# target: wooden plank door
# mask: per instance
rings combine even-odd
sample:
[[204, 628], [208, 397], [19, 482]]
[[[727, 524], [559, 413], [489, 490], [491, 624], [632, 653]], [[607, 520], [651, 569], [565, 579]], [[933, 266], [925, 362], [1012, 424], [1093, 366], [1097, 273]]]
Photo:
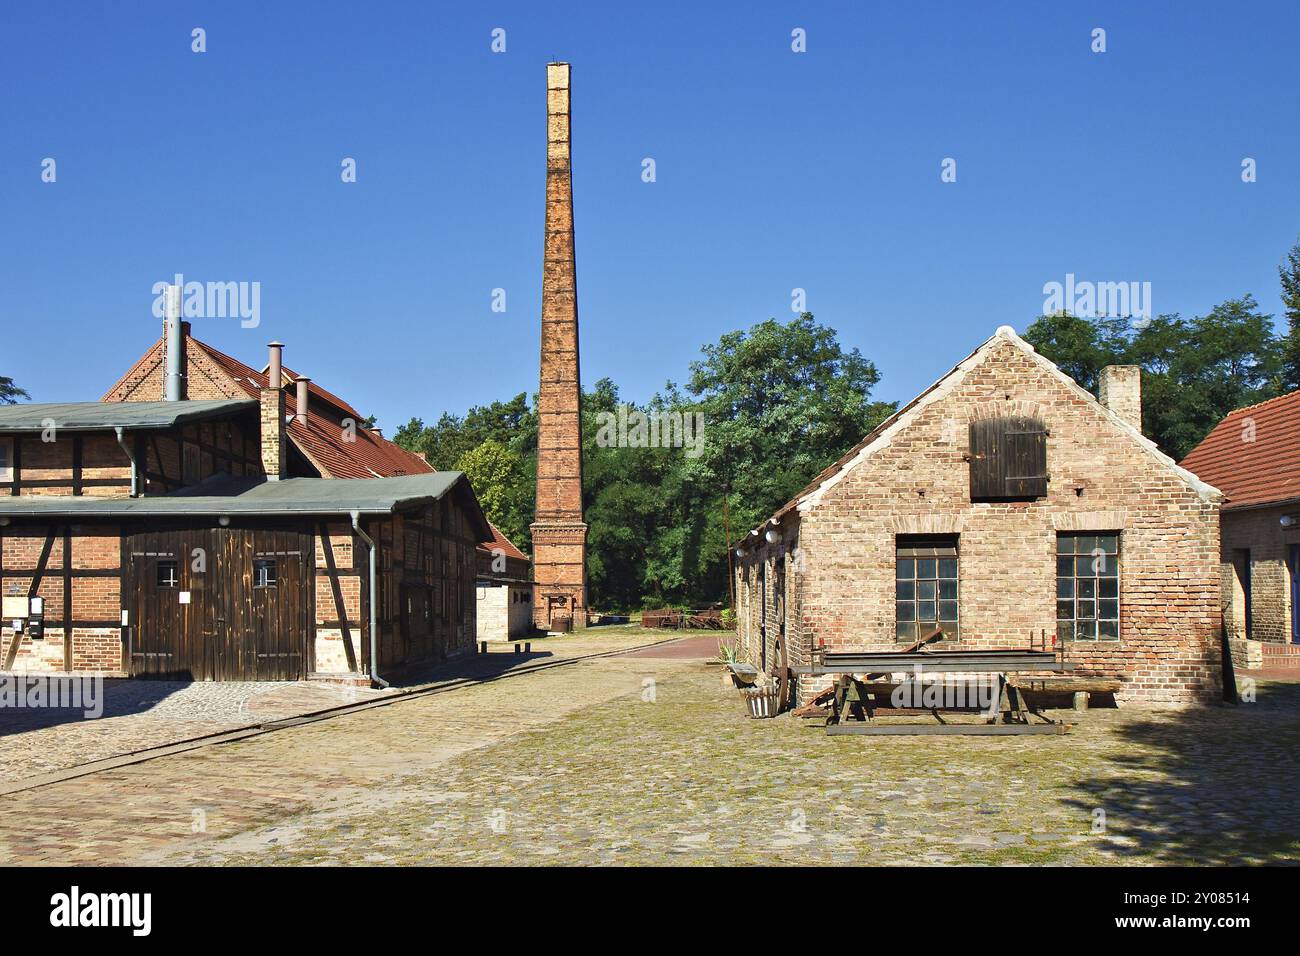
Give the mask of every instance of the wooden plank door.
[[307, 573], [307, 550], [310, 538], [294, 531], [262, 531], [248, 538], [246, 544], [246, 576], [241, 572], [248, 597], [248, 649], [254, 680], [295, 680], [304, 677], [309, 608], [314, 618], [314, 605], [306, 592], [309, 586], [314, 587], [314, 576]]
[[192, 664], [184, 638], [185, 626], [184, 608], [179, 597], [185, 586], [183, 576], [184, 560], [180, 536], [174, 532], [155, 532], [132, 536], [128, 554], [130, 582], [132, 626], [128, 647], [130, 673], [135, 676], [182, 679], [189, 676]]

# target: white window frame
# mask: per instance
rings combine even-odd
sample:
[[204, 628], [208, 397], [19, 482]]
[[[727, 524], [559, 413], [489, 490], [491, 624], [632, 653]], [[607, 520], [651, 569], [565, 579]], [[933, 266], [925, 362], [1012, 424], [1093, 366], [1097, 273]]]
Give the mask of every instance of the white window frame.
[[14, 453], [15, 439], [11, 437], [0, 437], [0, 482], [12, 482], [14, 478]]

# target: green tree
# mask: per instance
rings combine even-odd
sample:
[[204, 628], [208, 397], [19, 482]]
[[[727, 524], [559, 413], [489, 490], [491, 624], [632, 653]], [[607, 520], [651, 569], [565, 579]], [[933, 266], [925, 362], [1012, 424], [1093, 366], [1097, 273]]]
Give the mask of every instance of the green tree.
[[1289, 250], [1285, 261], [1279, 268], [1279, 275], [1282, 288], [1282, 299], [1288, 327], [1281, 344], [1281, 390], [1286, 391], [1300, 390], [1300, 241]]
[[495, 525], [518, 547], [528, 548], [528, 525], [531, 519], [531, 490], [524, 461], [518, 453], [495, 440], [489, 439], [462, 455], [456, 464], [456, 469], [465, 472], [488, 519]]
[[0, 404], [14, 404], [20, 399], [25, 399], [30, 397], [26, 391], [16, 386], [11, 378], [0, 376]]
[[1097, 390], [1099, 372], [1102, 367], [1120, 362], [1126, 345], [1125, 320], [1116, 318], [1087, 319], [1064, 312], [1040, 316], [1026, 331], [1024, 339], [1040, 353], [1048, 357], [1081, 386], [1093, 392]]
[[[701, 479], [734, 493], [736, 527], [747, 529], [769, 515], [894, 411], [895, 403], [873, 402], [869, 395], [880, 379], [876, 367], [855, 349], [845, 352], [837, 341], [835, 329], [818, 325], [808, 312], [784, 325], [771, 319], [747, 330], [724, 334], [716, 345], [704, 346], [702, 359], [693, 363], [685, 389], [704, 418], [706, 439], [703, 454], [695, 465]], [[670, 382], [670, 405], [677, 400]]]
[[1181, 459], [1230, 411], [1277, 395], [1282, 362], [1280, 343], [1272, 328], [1272, 316], [1261, 313], [1254, 297], [1247, 295], [1218, 304], [1207, 314], [1187, 321], [1177, 315], [1161, 315], [1135, 329], [1116, 319], [1087, 319], [1062, 315], [1041, 317], [1026, 331], [1025, 340], [1095, 394], [1099, 369], [1109, 364], [1132, 364], [1142, 367], [1143, 431], [1175, 459]]

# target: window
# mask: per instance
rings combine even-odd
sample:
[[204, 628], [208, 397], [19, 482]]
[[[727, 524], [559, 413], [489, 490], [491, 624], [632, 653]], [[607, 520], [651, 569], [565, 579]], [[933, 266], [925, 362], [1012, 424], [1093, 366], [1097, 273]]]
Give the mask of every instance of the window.
[[913, 642], [940, 628], [946, 640], [959, 638], [958, 611], [958, 553], [956, 537], [917, 536], [898, 538], [896, 554], [896, 638]]
[[1046, 453], [1047, 430], [1039, 420], [1022, 417], [1003, 417], [972, 422], [969, 427], [970, 495], [972, 501], [1030, 500], [1046, 496], [1048, 479]]
[[13, 462], [14, 458], [12, 438], [0, 438], [0, 481], [8, 482], [13, 480]]
[[156, 564], [156, 586], [160, 588], [179, 588], [178, 562], [174, 560], [158, 560]]
[[1114, 641], [1119, 639], [1119, 539], [1117, 533], [1103, 534], [1059, 534], [1057, 549], [1057, 633], [1060, 640], [1105, 640]]
[[272, 588], [277, 586], [278, 579], [276, 561], [271, 559], [256, 559], [254, 563], [254, 588]]

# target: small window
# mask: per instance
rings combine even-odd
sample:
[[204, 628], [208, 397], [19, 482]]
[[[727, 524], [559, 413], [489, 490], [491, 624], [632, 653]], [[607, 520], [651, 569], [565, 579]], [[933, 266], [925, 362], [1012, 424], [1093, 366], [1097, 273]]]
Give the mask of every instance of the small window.
[[269, 559], [256, 559], [254, 563], [254, 588], [272, 588], [277, 586], [278, 580], [276, 561]]
[[997, 501], [1030, 500], [1046, 496], [1048, 483], [1046, 441], [1048, 433], [1043, 424], [1035, 419], [1020, 417], [1003, 417], [972, 422], [969, 428], [970, 495], [971, 501]]
[[159, 560], [156, 564], [156, 587], [161, 588], [179, 588], [179, 581], [178, 562], [174, 560]]
[[958, 553], [956, 536], [899, 537], [896, 555], [896, 635], [899, 640], [912, 641], [925, 637], [937, 628], [942, 630], [945, 639], [959, 638], [958, 616]]
[[8, 482], [13, 481], [13, 458], [13, 438], [0, 438], [0, 482]]
[[1117, 534], [1058, 534], [1057, 561], [1057, 632], [1059, 640], [1102, 641], [1119, 641], [1119, 538]]

